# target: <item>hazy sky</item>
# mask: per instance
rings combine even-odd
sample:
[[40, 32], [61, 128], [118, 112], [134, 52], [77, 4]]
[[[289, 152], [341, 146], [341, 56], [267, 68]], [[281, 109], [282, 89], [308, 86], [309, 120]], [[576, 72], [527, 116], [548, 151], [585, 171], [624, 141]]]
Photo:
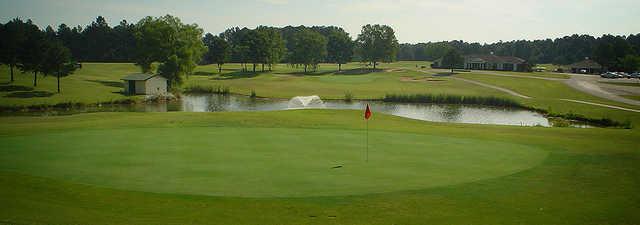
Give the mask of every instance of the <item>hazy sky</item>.
[[85, 25], [95, 20], [96, 16], [103, 15], [112, 26], [124, 19], [133, 23], [145, 16], [158, 16], [169, 14], [177, 16], [187, 23], [197, 23], [207, 32], [217, 34], [232, 26], [253, 27], [260, 25], [282, 26], [291, 25], [334, 25], [343, 27], [355, 38], [364, 24], [373, 23], [387, 24], [393, 27], [400, 42], [416, 43], [421, 42], [459, 39], [484, 43], [502, 40], [554, 38], [576, 33], [600, 36], [606, 33], [627, 35], [633, 33], [640, 33], [640, 0], [457, 0], [297, 0], [232, 0], [228, 1], [204, 0], [104, 0], [100, 1], [90, 0], [0, 0], [0, 22], [5, 22], [15, 17], [30, 18], [39, 26], [66, 24], [72, 26]]

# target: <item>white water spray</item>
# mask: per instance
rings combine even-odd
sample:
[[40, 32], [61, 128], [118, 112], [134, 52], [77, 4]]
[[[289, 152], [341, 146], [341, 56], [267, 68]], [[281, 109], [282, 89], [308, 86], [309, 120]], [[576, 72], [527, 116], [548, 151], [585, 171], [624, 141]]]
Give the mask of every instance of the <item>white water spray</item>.
[[291, 109], [312, 108], [325, 108], [325, 104], [324, 103], [319, 96], [315, 95], [311, 96], [297, 96], [292, 98], [288, 103], [288, 108]]

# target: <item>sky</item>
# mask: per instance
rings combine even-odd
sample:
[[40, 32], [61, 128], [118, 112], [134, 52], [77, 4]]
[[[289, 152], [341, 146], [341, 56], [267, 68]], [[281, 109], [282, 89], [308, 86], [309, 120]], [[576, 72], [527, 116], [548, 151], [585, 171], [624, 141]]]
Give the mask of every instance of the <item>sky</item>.
[[626, 35], [640, 33], [640, 0], [377, 0], [230, 0], [226, 1], [210, 0], [80, 0], [0, 0], [0, 22], [4, 23], [16, 17], [31, 19], [43, 28], [49, 25], [56, 27], [62, 23], [73, 26], [90, 24], [99, 15], [104, 16], [111, 26], [115, 26], [123, 19], [134, 23], [146, 16], [159, 16], [170, 14], [179, 17], [184, 23], [196, 23], [207, 32], [217, 34], [228, 28], [237, 26], [253, 28], [259, 25], [278, 26], [295, 25], [332, 25], [343, 27], [354, 39], [359, 34], [362, 26], [366, 24], [388, 24], [396, 31], [396, 36], [401, 43], [413, 43], [449, 40], [463, 40], [472, 42], [489, 43], [512, 40], [556, 38], [574, 34], [587, 34], [598, 36], [605, 34]]

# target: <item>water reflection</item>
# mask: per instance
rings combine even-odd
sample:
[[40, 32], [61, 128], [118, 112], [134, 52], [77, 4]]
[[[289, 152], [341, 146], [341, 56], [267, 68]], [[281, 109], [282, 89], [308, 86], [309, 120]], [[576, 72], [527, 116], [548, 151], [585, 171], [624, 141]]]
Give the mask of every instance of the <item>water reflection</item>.
[[[388, 103], [376, 101], [369, 102], [374, 113], [384, 113], [413, 119], [438, 122], [489, 124], [529, 126], [550, 126], [549, 120], [542, 115], [536, 112], [520, 109], [462, 105], [415, 104], [401, 103]], [[239, 111], [265, 111], [288, 110], [288, 100], [282, 99], [253, 99], [248, 97], [232, 95], [200, 94], [202, 95], [183, 95], [180, 101], [168, 103], [146, 104], [96, 106], [57, 111], [35, 112], [29, 115], [53, 115], [89, 112], [164, 112], [173, 111], [200, 112]], [[339, 101], [325, 101], [324, 108], [331, 109], [350, 109], [361, 110], [365, 108], [366, 102], [356, 101], [349, 102]]]

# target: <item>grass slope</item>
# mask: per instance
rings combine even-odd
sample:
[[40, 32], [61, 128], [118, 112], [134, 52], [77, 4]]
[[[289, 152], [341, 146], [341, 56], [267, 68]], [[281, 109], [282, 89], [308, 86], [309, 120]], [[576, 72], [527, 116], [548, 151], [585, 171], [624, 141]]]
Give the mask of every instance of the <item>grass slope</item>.
[[[286, 132], [301, 133], [302, 138], [320, 135], [330, 139], [351, 138], [363, 129], [360, 111], [303, 110], [299, 111], [237, 113], [103, 113], [53, 117], [1, 117], [0, 136], [3, 140], [0, 157], [4, 164], [0, 172], [0, 198], [4, 207], [0, 212], [0, 222], [23, 224], [335, 224], [635, 224], [640, 223], [640, 216], [636, 213], [640, 208], [640, 176], [638, 144], [640, 134], [631, 130], [603, 129], [541, 128], [460, 124], [430, 123], [377, 114], [369, 124], [375, 141], [381, 143], [398, 139], [413, 142], [393, 150], [427, 156], [431, 158], [410, 157], [402, 160], [424, 169], [421, 173], [430, 174], [432, 169], [421, 164], [440, 162], [439, 168], [446, 169], [448, 163], [463, 163], [466, 157], [476, 157], [475, 153], [455, 149], [464, 146], [492, 155], [485, 158], [502, 157], [520, 151], [534, 153], [533, 157], [525, 157], [537, 166], [519, 172], [425, 187], [421, 189], [359, 195], [338, 192], [333, 196], [239, 198], [143, 192], [103, 187], [104, 183], [95, 185], [78, 184], [90, 180], [96, 168], [105, 167], [112, 173], [128, 171], [125, 158], [140, 158], [138, 153], [117, 149], [125, 135], [130, 139], [142, 138], [134, 143], [154, 142], [143, 136], [148, 132], [157, 137], [158, 144], [169, 144], [174, 140], [164, 135], [186, 138], [191, 141], [183, 151], [197, 153], [186, 158], [168, 159], [165, 154], [150, 155], [149, 158], [167, 162], [207, 160], [207, 155], [217, 151], [207, 151], [208, 145], [243, 144], [259, 146], [253, 140], [275, 139], [265, 142], [267, 147], [255, 147], [287, 158], [286, 152], [306, 150], [286, 148], [297, 144], [276, 140], [294, 138]], [[372, 148], [371, 163], [392, 162], [403, 155], [386, 154]], [[135, 179], [148, 186], [169, 184], [175, 181], [170, 173], [166, 180]], [[224, 136], [229, 132], [248, 132], [255, 136], [247, 140]], [[394, 173], [403, 165], [379, 165], [379, 173]], [[312, 156], [329, 165], [330, 157], [323, 157], [321, 152], [306, 152], [301, 158]], [[152, 177], [172, 169], [159, 166], [145, 173]], [[72, 137], [80, 143], [79, 147], [53, 141]], [[479, 169], [512, 164], [511, 158], [505, 158], [494, 165], [482, 165]], [[440, 175], [452, 179], [464, 176], [453, 171], [439, 171]], [[315, 143], [308, 145], [345, 146], [352, 143], [342, 139], [340, 143]], [[290, 184], [279, 191], [302, 190], [306, 187]], [[381, 179], [376, 183], [385, 184], [397, 182], [423, 182], [418, 179], [410, 181], [393, 181]], [[338, 157], [344, 154], [334, 149], [322, 149]], [[247, 162], [249, 169], [239, 168], [229, 170], [250, 170], [252, 164], [267, 161]], [[314, 162], [298, 167], [307, 170], [314, 167]], [[413, 145], [433, 145], [433, 147], [411, 149]], [[50, 151], [42, 154], [57, 157], [39, 157], [34, 152]], [[140, 145], [132, 145], [139, 151], [151, 151]], [[242, 156], [242, 152], [226, 152], [231, 156]], [[93, 142], [96, 149], [81, 147]], [[261, 182], [266, 191], [270, 188], [269, 182]], [[203, 138], [216, 139], [217, 134], [221, 136], [218, 143]], [[193, 176], [193, 171], [175, 176]], [[292, 175], [300, 175], [300, 171], [286, 171]], [[17, 146], [26, 152], [17, 152], [15, 143], [24, 146]], [[282, 178], [288, 175], [271, 174], [275, 178]], [[261, 188], [245, 187], [241, 192]], [[439, 182], [435, 177], [429, 177], [427, 181]], [[83, 172], [72, 165], [83, 165]], [[376, 154], [385, 154], [385, 158], [375, 158]], [[40, 168], [32, 160], [45, 164]], [[547, 156], [541, 162], [534, 158]], [[137, 164], [144, 167], [154, 167], [148, 164]], [[440, 140], [447, 144], [438, 147]], [[24, 139], [16, 143], [11, 139]], [[498, 149], [484, 148], [492, 145]]]
[[[0, 66], [0, 106], [13, 106], [36, 105], [51, 105], [70, 102], [77, 103], [94, 104], [100, 102], [108, 102], [116, 100], [127, 99], [128, 97], [120, 93], [123, 88], [123, 84], [120, 79], [128, 74], [139, 72], [139, 69], [132, 64], [128, 63], [83, 63], [83, 67], [70, 76], [61, 78], [61, 93], [57, 93], [57, 85], [55, 76], [38, 76], [38, 83], [37, 87], [33, 87], [33, 74], [29, 73], [22, 73], [18, 70], [15, 70], [15, 83], [9, 83], [9, 70], [7, 66]], [[11, 86], [16, 86], [22, 90], [14, 91], [10, 91]]]
[[593, 118], [607, 118], [614, 119], [621, 122], [630, 121], [637, 125], [640, 124], [640, 114], [632, 112], [611, 109], [602, 107], [564, 101], [559, 99], [571, 99], [598, 103], [617, 106], [634, 109], [640, 109], [640, 107], [611, 101], [587, 94], [574, 89], [559, 81], [554, 81], [526, 78], [520, 78], [496, 76], [473, 73], [455, 75], [468, 79], [507, 88], [521, 94], [532, 97], [531, 99], [520, 99], [524, 104], [556, 113], [566, 114], [567, 113], [575, 113], [584, 115]]

